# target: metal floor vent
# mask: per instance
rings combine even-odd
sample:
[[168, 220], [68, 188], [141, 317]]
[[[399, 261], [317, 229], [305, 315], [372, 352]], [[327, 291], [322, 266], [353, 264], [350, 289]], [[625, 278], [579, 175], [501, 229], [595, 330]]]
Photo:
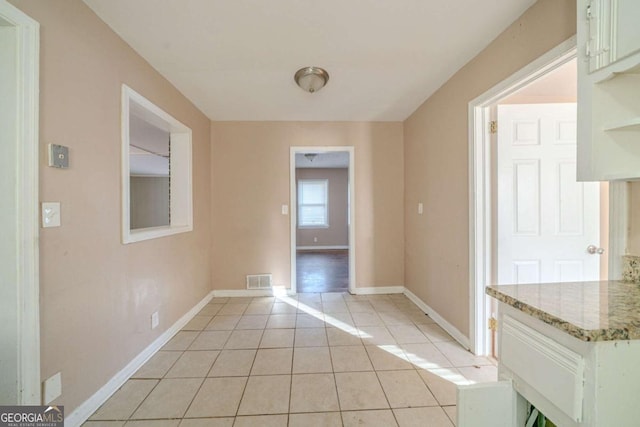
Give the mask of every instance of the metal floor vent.
[[260, 274], [258, 275], [247, 275], [246, 278], [247, 289], [270, 289], [272, 286], [272, 274]]

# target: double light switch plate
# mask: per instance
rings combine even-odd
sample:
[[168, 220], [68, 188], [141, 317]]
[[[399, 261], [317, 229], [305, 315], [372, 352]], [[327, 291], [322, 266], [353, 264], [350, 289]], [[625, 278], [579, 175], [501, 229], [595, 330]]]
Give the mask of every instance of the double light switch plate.
[[55, 227], [59, 227], [61, 223], [60, 222], [60, 202], [42, 202], [42, 228]]

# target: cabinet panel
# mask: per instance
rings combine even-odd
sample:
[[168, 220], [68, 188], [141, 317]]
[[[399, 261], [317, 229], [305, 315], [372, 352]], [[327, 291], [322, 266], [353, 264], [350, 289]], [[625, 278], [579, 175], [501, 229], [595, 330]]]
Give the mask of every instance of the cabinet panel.
[[582, 44], [587, 59], [589, 72], [593, 72], [606, 66], [611, 62], [611, 45], [612, 7], [611, 2], [616, 0], [584, 0], [578, 2], [579, 17], [583, 14], [585, 24], [582, 26], [585, 31], [584, 41]]
[[637, 0], [611, 0], [612, 37], [613, 41], [612, 46], [612, 60], [616, 61], [632, 54], [640, 50], [640, 25], [638, 21], [640, 14], [640, 2]]
[[[580, 355], [549, 338], [508, 316], [504, 316], [501, 339], [501, 363], [523, 381], [543, 395], [559, 409], [575, 421], [580, 421], [582, 416], [584, 361]], [[518, 380], [516, 380], [516, 389], [518, 389]]]
[[524, 414], [524, 400], [519, 398], [512, 385], [512, 381], [501, 381], [494, 383], [487, 383], [462, 386], [457, 387], [457, 427], [511, 427], [517, 425], [525, 425], [522, 421]]

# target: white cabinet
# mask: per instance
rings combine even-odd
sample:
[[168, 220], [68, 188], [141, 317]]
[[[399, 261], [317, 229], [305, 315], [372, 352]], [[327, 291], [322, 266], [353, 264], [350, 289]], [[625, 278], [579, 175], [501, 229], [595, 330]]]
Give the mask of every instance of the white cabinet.
[[578, 180], [597, 181], [636, 178], [640, 176], [640, 0], [578, 0]]
[[609, 65], [640, 51], [640, 26], [637, 19], [640, 15], [640, 3], [636, 0], [578, 0], [578, 20], [579, 32], [583, 34], [579, 47], [583, 52], [588, 64], [588, 72], [593, 72]]
[[611, 50], [612, 62], [622, 59], [640, 50], [640, 26], [638, 20], [640, 16], [640, 3], [636, 0], [609, 0], [611, 4], [612, 40], [612, 46]]
[[458, 387], [458, 427], [523, 426], [527, 413], [527, 402], [532, 404], [559, 427], [633, 426], [638, 425], [638, 397], [640, 393], [640, 371], [637, 367], [640, 359], [640, 340], [622, 341], [582, 341], [521, 311], [501, 302], [499, 306], [498, 333], [501, 357], [498, 363], [499, 382]]
[[499, 382], [458, 387], [458, 427], [524, 426], [528, 401], [559, 427], [637, 426], [640, 418], [640, 407], [637, 400], [640, 395], [640, 371], [637, 367], [640, 356], [640, 341], [602, 341], [592, 342], [582, 341], [504, 303], [499, 303], [499, 325], [498, 329], [501, 358], [498, 365]]
[[494, 383], [458, 386], [457, 397], [457, 426], [491, 427], [503, 427], [524, 426], [527, 407], [526, 402], [515, 390], [511, 381], [507, 380]]

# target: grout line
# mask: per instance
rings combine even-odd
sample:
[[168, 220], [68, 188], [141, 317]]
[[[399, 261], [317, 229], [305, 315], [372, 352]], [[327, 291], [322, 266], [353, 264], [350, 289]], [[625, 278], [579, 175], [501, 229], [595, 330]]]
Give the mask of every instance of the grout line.
[[[183, 415], [180, 419], [184, 419], [207, 380], [211, 378], [244, 378], [245, 382], [233, 418], [235, 422], [239, 416], [239, 410], [246, 393], [249, 382], [252, 377], [289, 375], [289, 393], [288, 412], [280, 414], [254, 414], [250, 416], [269, 415], [287, 415], [287, 426], [291, 420], [291, 408], [293, 392], [293, 363], [297, 349], [315, 347], [295, 347], [300, 340], [296, 333], [301, 331], [320, 328], [304, 328], [298, 327], [298, 318], [306, 312], [300, 309], [300, 305], [305, 304], [304, 299], [300, 302], [298, 294], [297, 298], [292, 298], [292, 304], [281, 302], [295, 308], [295, 313], [273, 313], [274, 306], [279, 300], [275, 297], [270, 304], [270, 314], [258, 313], [246, 314], [250, 306], [258, 299], [254, 298], [242, 298], [240, 302], [228, 297], [222, 302], [214, 298], [209, 304], [222, 306], [212, 315], [195, 315], [212, 319], [201, 329], [191, 330], [183, 329], [179, 332], [195, 333], [194, 339], [189, 342], [185, 349], [175, 350], [166, 350], [160, 349], [159, 351], [180, 353], [179, 357], [164, 372], [160, 378], [129, 378], [129, 380], [154, 380], [156, 383], [128, 417], [122, 421], [132, 421], [131, 416], [135, 414], [157, 388], [163, 380], [186, 379], [201, 380], [198, 389], [189, 403]], [[375, 326], [389, 333], [405, 360], [409, 359], [402, 344], [399, 344], [389, 328], [396, 326], [404, 327], [413, 326], [426, 338], [428, 342], [414, 343], [408, 344], [431, 344], [443, 358], [453, 365], [450, 359], [422, 330], [419, 323], [410, 316], [410, 312], [417, 306], [405, 297], [403, 299], [380, 295], [362, 296], [356, 297], [339, 292], [340, 299], [330, 299], [327, 295], [327, 301], [322, 300], [322, 293], [318, 293], [320, 300], [319, 308], [315, 308], [316, 302], [313, 296], [308, 303], [312, 309], [317, 310], [322, 313], [324, 334], [329, 355], [329, 359], [340, 419], [344, 424], [343, 410], [338, 389], [332, 349], [340, 346], [331, 345], [328, 338], [328, 328], [333, 326], [327, 323], [326, 318], [333, 316], [324, 312], [324, 304], [341, 303], [347, 307], [346, 316], [350, 318], [356, 330], [360, 329], [353, 320], [350, 304], [356, 303], [355, 309], [364, 309], [361, 304], [369, 304], [373, 311], [359, 311], [355, 313], [369, 313], [381, 320], [382, 325]], [[227, 376], [209, 377], [216, 363], [224, 351], [254, 351], [253, 357], [249, 371], [246, 376]], [[288, 373], [256, 375], [251, 373], [255, 366], [258, 354], [262, 350], [275, 350], [278, 349], [291, 349], [291, 365]], [[204, 376], [167, 378], [167, 376], [183, 358], [187, 352], [199, 352], [202, 351], [217, 352]], [[256, 349], [225, 349], [234, 333], [239, 331], [261, 331]], [[389, 408], [365, 409], [359, 409], [354, 411], [390, 410], [395, 421], [399, 422], [390, 403], [388, 393], [384, 388], [380, 379], [379, 373], [386, 370], [377, 370], [366, 346], [374, 346], [379, 347], [384, 344], [376, 344], [363, 339], [358, 332], [359, 344], [363, 348]], [[192, 349], [192, 347], [205, 332], [229, 332], [220, 349]], [[290, 330], [293, 334], [293, 339], [290, 345], [262, 348], [266, 330], [279, 331]], [[293, 315], [295, 323], [292, 328], [267, 328], [268, 322], [273, 314], [280, 315]], [[211, 330], [205, 329], [219, 317], [224, 316], [237, 316], [238, 320], [231, 330]], [[263, 328], [238, 329], [238, 325], [245, 316], [262, 316], [267, 318]], [[420, 379], [450, 421], [455, 422], [444, 409], [447, 405], [442, 405], [420, 372], [427, 370], [408, 360], [414, 372], [419, 374]], [[397, 325], [388, 325], [382, 318], [381, 313], [388, 313], [407, 317], [409, 323], [401, 323]], [[241, 305], [246, 304], [241, 314], [234, 313], [224, 314], [219, 313], [228, 305]], [[300, 414], [332, 413], [336, 411], [317, 411], [315, 412], [303, 412]], [[305, 372], [298, 375], [328, 374], [316, 372]], [[446, 369], [459, 372], [459, 366]], [[377, 309], [371, 301], [380, 301]], [[229, 416], [215, 416], [212, 418], [229, 418]], [[372, 371], [355, 371], [344, 374]], [[345, 313], [333, 313], [344, 317]], [[408, 370], [395, 370], [402, 373]]]

